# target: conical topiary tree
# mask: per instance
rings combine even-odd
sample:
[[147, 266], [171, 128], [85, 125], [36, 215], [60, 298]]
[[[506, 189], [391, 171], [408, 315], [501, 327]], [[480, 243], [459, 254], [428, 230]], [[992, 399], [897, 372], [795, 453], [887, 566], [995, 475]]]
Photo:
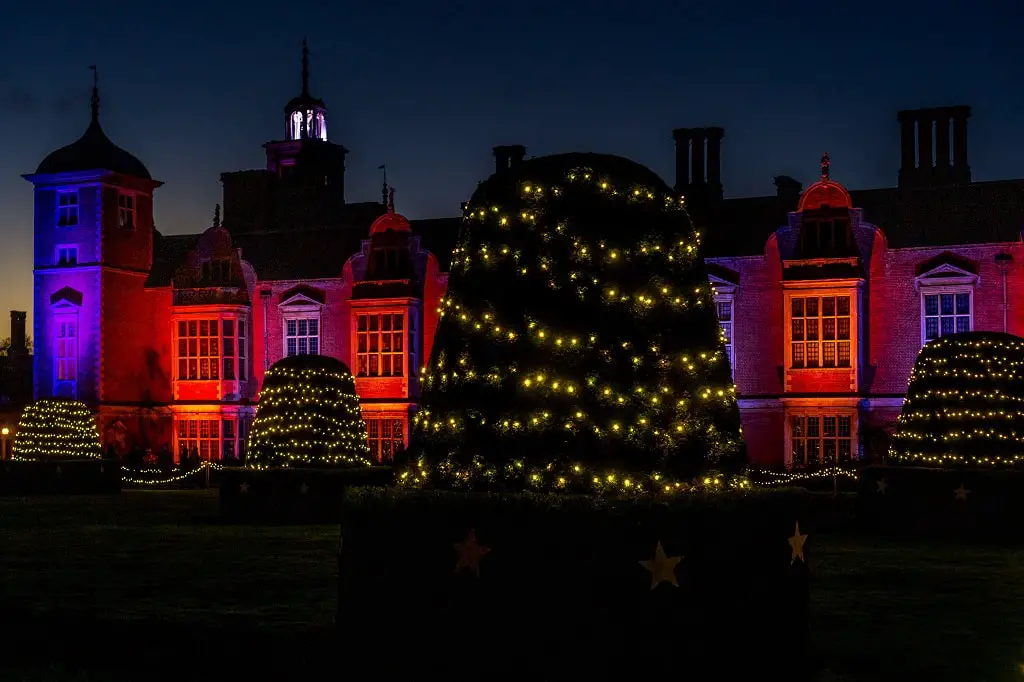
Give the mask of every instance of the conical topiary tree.
[[483, 182], [468, 204], [460, 241], [454, 252], [448, 293], [439, 307], [441, 318], [430, 364], [423, 377], [424, 389], [403, 480], [453, 485], [586, 489], [660, 490], [708, 471], [736, 472], [745, 462], [735, 391], [697, 235], [680, 199], [652, 171], [623, 158], [593, 154], [565, 154], [526, 161]]
[[980, 466], [1024, 464], [1024, 339], [1008, 334], [988, 332], [970, 332], [940, 338], [926, 344], [919, 354], [910, 378], [908, 389], [889, 452], [891, 463], [919, 466]]
[[278, 466], [339, 466], [370, 465], [370, 454], [365, 427], [352, 375], [344, 363], [330, 357], [318, 355], [298, 355], [278, 361], [268, 371], [265, 377], [254, 422], [250, 433], [248, 465], [259, 468]]
[[27, 406], [22, 415], [13, 443], [13, 455], [15, 459], [74, 458], [98, 458], [102, 456], [102, 452], [97, 425], [92, 413], [84, 403], [67, 399], [43, 398]]

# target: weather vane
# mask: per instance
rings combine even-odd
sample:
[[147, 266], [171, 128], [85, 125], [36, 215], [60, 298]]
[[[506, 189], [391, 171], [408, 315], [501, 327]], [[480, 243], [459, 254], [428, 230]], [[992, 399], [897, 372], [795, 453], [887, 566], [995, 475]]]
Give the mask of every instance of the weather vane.
[[826, 182], [830, 180], [830, 159], [828, 154], [826, 151], [821, 158], [821, 179]]

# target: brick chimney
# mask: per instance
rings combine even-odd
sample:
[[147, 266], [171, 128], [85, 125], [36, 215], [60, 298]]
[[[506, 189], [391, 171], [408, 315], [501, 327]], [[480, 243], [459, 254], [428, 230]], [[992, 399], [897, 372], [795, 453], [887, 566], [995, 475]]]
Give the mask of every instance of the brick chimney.
[[495, 173], [501, 173], [521, 163], [525, 157], [526, 149], [524, 145], [502, 145], [493, 147], [493, 153], [495, 160]]
[[[921, 188], [971, 183], [970, 169], [967, 163], [967, 120], [970, 116], [970, 106], [956, 106], [899, 111], [897, 115], [901, 130], [901, 165], [898, 184], [902, 188]], [[952, 122], [952, 159], [951, 154], [950, 133]]]
[[675, 141], [676, 171], [675, 190], [694, 200], [720, 200], [724, 194], [721, 179], [721, 142], [724, 136], [724, 129], [719, 127], [702, 128], [675, 129], [672, 136]]

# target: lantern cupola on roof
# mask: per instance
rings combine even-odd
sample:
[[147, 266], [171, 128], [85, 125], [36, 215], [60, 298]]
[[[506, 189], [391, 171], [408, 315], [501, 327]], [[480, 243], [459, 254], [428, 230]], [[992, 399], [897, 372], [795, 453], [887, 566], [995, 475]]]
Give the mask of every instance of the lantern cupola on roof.
[[847, 190], [840, 184], [830, 179], [830, 158], [826, 152], [821, 159], [821, 179], [810, 186], [801, 196], [798, 207], [799, 212], [824, 208], [831, 208], [848, 209], [852, 208], [852, 200]]
[[291, 141], [309, 139], [314, 140], [327, 141], [327, 128], [326, 124], [327, 108], [323, 100], [311, 96], [309, 88], [309, 52], [307, 42], [304, 38], [302, 50], [302, 89], [300, 95], [290, 100], [285, 108], [286, 118], [286, 139]]

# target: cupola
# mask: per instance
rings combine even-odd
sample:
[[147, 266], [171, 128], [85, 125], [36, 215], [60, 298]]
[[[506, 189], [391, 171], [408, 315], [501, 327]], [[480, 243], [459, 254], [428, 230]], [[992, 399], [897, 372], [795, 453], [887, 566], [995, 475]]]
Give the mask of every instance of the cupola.
[[290, 141], [301, 140], [314, 140], [327, 141], [327, 107], [323, 100], [314, 97], [310, 94], [309, 85], [309, 52], [307, 42], [304, 38], [302, 50], [302, 89], [300, 95], [290, 100], [285, 108], [286, 118], [286, 139]]

